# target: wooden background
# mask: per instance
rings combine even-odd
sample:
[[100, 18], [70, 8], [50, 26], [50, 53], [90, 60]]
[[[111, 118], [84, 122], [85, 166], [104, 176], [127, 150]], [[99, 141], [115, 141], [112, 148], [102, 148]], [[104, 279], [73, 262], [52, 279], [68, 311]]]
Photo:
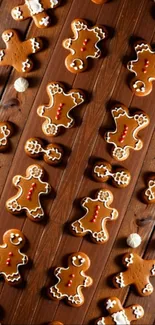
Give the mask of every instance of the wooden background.
[[[18, 28], [25, 37], [42, 36], [45, 46], [44, 51], [39, 53], [35, 56], [35, 70], [28, 75], [31, 87], [23, 94], [17, 94], [21, 106], [7, 109], [0, 109], [0, 121], [8, 120], [14, 123], [16, 127], [14, 136], [11, 140], [11, 149], [8, 153], [0, 154], [0, 239], [6, 230], [17, 227], [23, 231], [28, 240], [28, 244], [25, 251], [30, 256], [31, 262], [23, 274], [25, 282], [18, 288], [11, 287], [2, 280], [0, 284], [0, 317], [3, 324], [41, 324], [54, 320], [58, 320], [68, 325], [93, 324], [95, 319], [103, 315], [103, 299], [111, 295], [118, 296], [125, 305], [132, 303], [139, 303], [145, 308], [145, 317], [135, 324], [155, 324], [155, 292], [148, 298], [138, 297], [136, 293], [128, 288], [117, 290], [111, 286], [110, 276], [120, 270], [120, 256], [128, 250], [125, 240], [130, 233], [137, 232], [141, 235], [143, 240], [142, 244], [136, 251], [146, 258], [155, 258], [155, 244], [154, 219], [144, 227], [138, 227], [136, 220], [154, 216], [154, 206], [148, 206], [140, 201], [139, 196], [140, 191], [145, 187], [145, 180], [149, 172], [155, 172], [155, 154], [154, 150], [155, 142], [154, 128], [155, 114], [155, 87], [149, 96], [142, 98], [134, 97], [127, 84], [128, 72], [125, 66], [129, 57], [133, 57], [132, 46], [136, 39], [143, 38], [152, 44], [155, 40], [155, 4], [150, 0], [113, 0], [102, 6], [95, 5], [89, 0], [62, 0], [62, 4], [53, 12], [53, 26], [45, 30], [38, 30], [31, 20], [18, 23], [11, 18], [10, 12], [13, 7], [24, 2], [20, 0], [0, 0], [0, 33], [9, 28]], [[41, 129], [42, 119], [37, 116], [36, 111], [39, 105], [48, 102], [46, 91], [46, 84], [51, 81], [58, 81], [63, 82], [69, 87], [82, 88], [86, 93], [88, 102], [74, 110], [76, 125], [53, 140], [63, 145], [65, 150], [65, 156], [64, 163], [58, 168], [52, 167], [40, 161], [47, 173], [47, 179], [53, 187], [52, 195], [43, 201], [47, 218], [40, 224], [33, 223], [24, 216], [17, 217], [7, 213], [4, 202], [16, 192], [11, 183], [12, 177], [17, 174], [24, 175], [27, 167], [36, 161], [27, 157], [23, 149], [26, 140], [30, 137], [37, 136], [46, 139]], [[109, 153], [110, 146], [106, 146], [103, 136], [106, 128], [110, 127], [113, 123], [110, 112], [110, 107], [117, 100], [129, 107], [143, 109], [149, 114], [151, 122], [148, 128], [141, 132], [141, 136], [144, 140], [144, 148], [139, 152], [132, 152], [129, 159], [122, 164], [129, 169], [132, 175], [132, 181], [129, 187], [125, 189], [115, 189], [107, 184], [99, 184], [93, 181], [90, 176], [90, 168], [96, 158], [104, 158], [115, 164]], [[105, 25], [110, 35], [107, 41], [102, 43], [103, 57], [92, 62], [90, 70], [77, 76], [71, 73], [65, 68], [64, 61], [68, 52], [62, 48], [62, 40], [71, 35], [70, 24], [74, 18], [82, 18]], [[68, 224], [83, 215], [80, 205], [81, 198], [88, 196], [93, 196], [96, 190], [103, 187], [111, 189], [115, 198], [112, 206], [119, 210], [119, 217], [117, 221], [109, 224], [110, 239], [106, 245], [96, 245], [92, 243], [89, 237], [77, 238], [71, 235], [68, 230]], [[53, 274], [53, 267], [61, 265], [66, 266], [66, 255], [79, 250], [86, 252], [91, 259], [91, 267], [88, 273], [94, 280], [93, 286], [84, 290], [85, 302], [83, 306], [78, 309], [67, 306], [64, 301], [54, 302], [47, 298], [46, 288], [55, 281]], [[13, 87], [14, 80], [20, 75], [9, 67], [0, 68], [0, 91], [2, 104], [17, 95]], [[0, 48], [5, 45], [0, 39]], [[155, 285], [155, 278], [150, 281]]]

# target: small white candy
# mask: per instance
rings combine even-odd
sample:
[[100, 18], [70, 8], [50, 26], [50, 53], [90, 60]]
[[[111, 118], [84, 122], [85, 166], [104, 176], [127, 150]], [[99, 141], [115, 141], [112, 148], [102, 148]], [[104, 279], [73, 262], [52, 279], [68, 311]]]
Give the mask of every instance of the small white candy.
[[142, 240], [141, 239], [140, 235], [136, 233], [133, 233], [132, 235], [131, 233], [127, 239], [127, 245], [133, 248], [138, 248], [136, 247], [140, 246]]
[[21, 77], [17, 79], [14, 83], [14, 87], [17, 92], [25, 92], [29, 86], [29, 81], [28, 83], [27, 79]]

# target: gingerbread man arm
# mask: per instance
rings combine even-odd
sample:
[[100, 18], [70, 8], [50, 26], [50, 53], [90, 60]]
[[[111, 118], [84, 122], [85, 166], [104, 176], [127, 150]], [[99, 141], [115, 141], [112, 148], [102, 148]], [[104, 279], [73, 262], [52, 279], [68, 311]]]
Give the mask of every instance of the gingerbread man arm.
[[140, 319], [144, 316], [144, 308], [143, 310], [142, 306], [138, 305], [132, 305], [126, 308], [125, 309], [125, 313], [127, 317], [130, 321], [134, 321]]
[[31, 15], [27, 5], [25, 4], [23, 5], [22, 5], [15, 7], [12, 9], [11, 14], [14, 20], [15, 19], [17, 21], [22, 21], [26, 19], [31, 17]]
[[9, 29], [5, 31], [4, 31], [2, 35], [2, 38], [6, 46], [6, 49], [0, 49], [0, 65], [3, 66], [9, 65], [13, 65], [13, 60], [12, 53], [9, 53], [9, 49], [11, 45], [12, 50], [16, 47], [16, 43], [18, 43], [20, 42], [19, 37], [15, 30]]

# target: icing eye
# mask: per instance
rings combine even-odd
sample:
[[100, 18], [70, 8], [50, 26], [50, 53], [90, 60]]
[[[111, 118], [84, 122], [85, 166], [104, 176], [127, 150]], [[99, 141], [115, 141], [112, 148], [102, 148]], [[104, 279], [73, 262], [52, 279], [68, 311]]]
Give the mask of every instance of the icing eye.
[[10, 236], [12, 239], [16, 236], [15, 235], [14, 233], [11, 233]]
[[19, 237], [18, 241], [19, 239], [19, 242], [22, 242], [22, 237]]

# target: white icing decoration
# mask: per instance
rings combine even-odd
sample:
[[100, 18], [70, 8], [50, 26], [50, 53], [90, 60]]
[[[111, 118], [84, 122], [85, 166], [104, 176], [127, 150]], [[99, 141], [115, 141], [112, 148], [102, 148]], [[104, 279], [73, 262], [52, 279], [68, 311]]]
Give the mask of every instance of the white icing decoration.
[[70, 65], [73, 69], [74, 67], [74, 70], [78, 71], [76, 70], [82, 70], [84, 66], [84, 65], [83, 61], [80, 59], [74, 59]]
[[105, 318], [103, 316], [97, 323], [97, 325], [106, 325], [105, 320]]
[[[62, 127], [69, 128], [72, 126], [74, 121], [73, 118], [71, 118], [69, 114], [72, 109], [81, 104], [84, 102], [84, 98], [80, 92], [69, 92], [68, 94], [64, 92], [63, 88], [58, 84], [52, 84], [52, 83], [48, 85], [48, 93], [49, 91], [51, 95], [50, 100], [50, 106], [45, 106], [39, 107], [37, 111], [38, 115], [45, 118], [46, 120], [42, 127], [43, 128], [43, 132], [47, 135], [56, 135], [58, 131], [58, 128], [62, 126]], [[46, 110], [50, 110], [53, 108], [54, 104], [54, 96], [57, 94], [63, 94], [67, 99], [67, 97], [71, 97], [73, 100], [73, 106], [69, 109], [67, 113], [67, 117], [69, 120], [70, 121], [66, 124], [68, 125], [62, 123], [58, 124], [54, 124], [51, 119], [50, 117], [46, 116], [45, 117], [43, 116], [46, 108]]]
[[153, 275], [154, 277], [155, 273], [155, 264], [154, 264], [151, 270], [151, 275]]
[[59, 1], [57, 0], [50, 0], [51, 5], [51, 9], [52, 8], [56, 7], [59, 3]]
[[27, 5], [30, 11], [31, 15], [39, 14], [40, 13], [44, 11], [44, 9], [41, 3], [40, 4], [40, 0], [25, 0], [25, 2]]
[[13, 9], [13, 15], [15, 19], [24, 19], [23, 15], [22, 17], [22, 12], [20, 7], [17, 7]]
[[112, 308], [116, 305], [116, 300], [107, 299], [109, 300], [106, 302], [106, 309], [108, 310]]
[[111, 315], [111, 316], [114, 321], [116, 325], [130, 325], [130, 322], [126, 315], [124, 310], [120, 310], [122, 311], [119, 311]]
[[136, 92], [140, 92], [144, 93], [146, 89], [145, 85], [143, 81], [138, 80], [134, 82], [133, 87], [136, 91]]
[[35, 53], [39, 48], [40, 50], [40, 46], [39, 42], [36, 41], [36, 38], [31, 38], [30, 40], [32, 48], [33, 53]]
[[136, 233], [133, 233], [132, 235], [131, 233], [127, 239], [127, 242], [128, 246], [132, 247], [133, 248], [138, 248], [136, 247], [140, 246], [142, 240], [141, 239], [140, 235]]
[[[88, 233], [88, 231], [97, 242], [103, 242], [107, 240], [108, 238], [107, 232], [103, 229], [105, 229], [105, 225], [108, 219], [109, 220], [117, 219], [118, 215], [118, 211], [116, 209], [112, 208], [109, 207], [109, 202], [112, 202], [113, 197], [111, 192], [107, 190], [103, 190], [99, 191], [97, 199], [92, 199], [88, 197], [83, 201], [82, 206], [85, 208], [86, 212], [86, 213], [83, 217], [76, 221], [71, 224], [71, 226], [74, 232], [78, 234], [79, 233]], [[101, 231], [94, 231], [88, 228], [88, 229], [83, 227], [82, 224], [82, 220], [85, 218], [89, 211], [88, 207], [85, 204], [89, 202], [93, 202], [99, 204], [99, 202], [97, 201], [99, 201], [104, 204], [102, 205], [109, 210], [109, 216], [107, 216], [102, 220], [101, 227]], [[78, 222], [78, 228], [77, 225], [76, 225]], [[80, 229], [80, 230], [78, 229], [79, 227]]]
[[145, 196], [146, 195], [148, 200], [150, 200], [150, 201], [155, 199], [155, 181], [154, 180], [150, 180], [148, 184], [148, 188], [145, 192]]
[[133, 315], [134, 314], [136, 319], [138, 319], [142, 317], [144, 313], [143, 308], [140, 306], [134, 306], [132, 307], [133, 311]]
[[149, 282], [148, 284], [146, 284], [142, 291], [144, 293], [151, 292], [152, 294], [153, 290], [152, 286]]
[[123, 274], [122, 271], [119, 275], [119, 276], [116, 277], [116, 284], [117, 282], [120, 286], [120, 288], [126, 287], [125, 286]]
[[9, 42], [13, 35], [13, 33], [11, 32], [9, 33], [7, 33], [3, 34], [3, 39], [5, 42]]
[[[143, 114], [144, 113], [140, 114], [140, 119], [137, 113], [135, 116], [129, 116], [126, 110], [122, 107], [114, 107], [116, 108], [112, 109], [112, 115], [114, 119], [116, 125], [117, 125], [116, 121], [122, 116], [126, 116], [128, 119], [132, 120], [132, 119], [136, 120], [138, 124], [136, 128], [134, 130], [132, 134], [132, 136], [135, 141], [135, 145], [134, 147], [131, 145], [127, 145], [122, 148], [117, 145], [116, 143], [111, 140], [110, 139], [110, 134], [116, 134], [118, 130], [116, 126], [116, 130], [112, 132], [112, 131], [106, 133], [105, 138], [107, 143], [113, 144], [114, 148], [113, 153], [112, 153], [114, 158], [116, 157], [117, 160], [124, 160], [128, 158], [129, 149], [140, 150], [142, 147], [142, 141], [136, 137], [138, 132], [141, 130], [142, 125], [145, 126], [143, 125], [147, 126], [149, 124], [149, 120], [148, 117]], [[115, 111], [117, 114], [117, 116], [114, 116]]]
[[27, 79], [21, 77], [17, 79], [16, 80], [14, 83], [14, 87], [17, 92], [21, 92], [21, 93], [26, 91], [29, 86], [29, 81], [28, 83]]
[[133, 264], [133, 261], [134, 255], [131, 253], [129, 257], [130, 258], [125, 258], [126, 265], [127, 267], [131, 264]]
[[[50, 191], [50, 186], [47, 182], [43, 182], [41, 179], [41, 178], [43, 174], [43, 170], [36, 165], [32, 165], [32, 168], [29, 168], [29, 177], [17, 176], [16, 175], [13, 179], [13, 182], [19, 190], [16, 196], [16, 198], [9, 199], [6, 204], [8, 209], [13, 212], [19, 212], [23, 210], [25, 210], [35, 219], [40, 219], [43, 215], [44, 217], [44, 212], [41, 205], [40, 200], [40, 196], [43, 194], [48, 194]], [[19, 205], [17, 201], [21, 196], [23, 193], [23, 189], [21, 185], [20, 184], [20, 179], [25, 180], [37, 179], [39, 182], [40, 183], [45, 185], [45, 187], [44, 191], [40, 191], [38, 194], [38, 206], [34, 209], [26, 207], [28, 206], [23, 206]], [[15, 179], [15, 183], [14, 181]]]
[[8, 129], [7, 125], [4, 125], [0, 127], [0, 146], [5, 146], [7, 143], [7, 138], [8, 138], [10, 134], [10, 130]]
[[5, 54], [4, 50], [0, 50], [0, 61], [3, 61], [3, 59], [5, 55]]
[[[11, 233], [10, 236], [10, 240], [11, 244], [12, 244], [16, 246], [20, 245], [23, 240], [22, 237], [21, 238], [19, 234]], [[18, 242], [15, 241], [16, 239], [17, 241]]]
[[72, 259], [72, 264], [76, 267], [81, 267], [85, 262], [85, 258], [83, 258], [79, 255], [77, 256], [73, 256]]
[[39, 22], [40, 25], [42, 26], [43, 25], [47, 27], [48, 25], [49, 27], [50, 22], [50, 18], [48, 15], [47, 17], [43, 17]]
[[26, 72], [26, 69], [31, 67], [31, 65], [29, 59], [28, 59], [24, 62], [22, 62], [22, 71], [25, 72]]

